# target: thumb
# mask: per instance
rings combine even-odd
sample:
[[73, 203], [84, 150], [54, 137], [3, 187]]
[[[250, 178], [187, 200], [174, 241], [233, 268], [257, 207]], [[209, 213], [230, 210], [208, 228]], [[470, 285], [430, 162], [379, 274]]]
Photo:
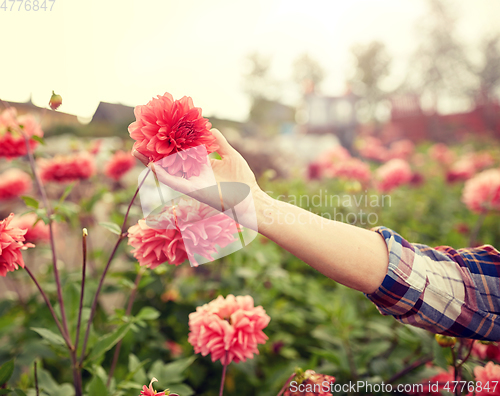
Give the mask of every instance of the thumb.
[[237, 153], [235, 149], [230, 145], [226, 139], [218, 129], [212, 128], [211, 132], [216, 139], [216, 143], [217, 143], [219, 147], [220, 148], [216, 150], [222, 157], [232, 155], [235, 153]]
[[146, 166], [148, 166], [149, 160], [149, 158], [134, 148], [132, 150], [132, 155], [138, 159]]

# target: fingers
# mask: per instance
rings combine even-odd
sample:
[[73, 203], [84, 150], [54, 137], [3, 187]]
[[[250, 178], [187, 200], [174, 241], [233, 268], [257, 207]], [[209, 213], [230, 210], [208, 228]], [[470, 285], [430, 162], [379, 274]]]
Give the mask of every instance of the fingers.
[[149, 160], [149, 158], [134, 148], [132, 150], [132, 155], [138, 159], [146, 166], [148, 166]]
[[213, 128], [211, 131], [213, 135], [216, 139], [217, 144], [219, 145], [219, 149], [217, 151], [222, 157], [230, 155], [236, 153], [236, 150], [230, 145], [226, 139], [218, 129]]

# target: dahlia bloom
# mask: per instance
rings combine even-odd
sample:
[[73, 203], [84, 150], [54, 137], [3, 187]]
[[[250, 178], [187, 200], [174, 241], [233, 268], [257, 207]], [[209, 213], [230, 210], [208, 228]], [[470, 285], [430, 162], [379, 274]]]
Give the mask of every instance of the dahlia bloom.
[[466, 182], [464, 188], [462, 196], [462, 200], [471, 211], [478, 213], [485, 212], [489, 210], [500, 210], [500, 169], [491, 169], [482, 172]]
[[380, 139], [373, 137], [367, 137], [361, 144], [359, 151], [360, 155], [366, 159], [372, 160], [380, 162], [386, 162], [389, 158], [390, 154], [386, 147], [382, 143]]
[[21, 216], [14, 217], [11, 223], [12, 226], [21, 229], [26, 230], [26, 234], [24, 236], [25, 241], [34, 243], [37, 242], [48, 242], [50, 239], [50, 232], [49, 225], [44, 223], [43, 221], [36, 221], [38, 220], [37, 216], [33, 213], [28, 213], [28, 214]]
[[389, 153], [389, 157], [392, 159], [398, 158], [400, 159], [407, 160], [411, 157], [415, 150], [414, 143], [407, 139], [403, 139], [405, 140], [400, 140], [393, 143], [391, 145]]
[[0, 157], [4, 157], [8, 159], [26, 155], [27, 154], [24, 136], [21, 133], [21, 129], [30, 138], [29, 145], [33, 151], [38, 144], [38, 142], [32, 139], [33, 136], [43, 137], [43, 132], [40, 126], [31, 115], [25, 115], [18, 117], [16, 109], [11, 107], [0, 113]]
[[105, 174], [109, 177], [117, 181], [126, 173], [135, 166], [135, 158], [130, 153], [122, 151], [117, 151], [106, 164], [104, 170]]
[[[419, 393], [411, 393], [409, 394], [428, 395], [442, 396], [441, 392], [447, 384], [453, 389], [454, 373], [454, 368], [450, 366], [448, 371], [445, 371], [441, 368], [438, 369], [439, 373], [432, 377], [424, 380], [420, 383], [423, 385], [423, 392]], [[437, 389], [434, 388], [436, 383], [438, 384]], [[457, 379], [460, 380], [460, 378]]]
[[43, 181], [52, 181], [60, 183], [66, 183], [89, 178], [95, 174], [96, 170], [94, 159], [88, 152], [82, 152], [65, 156], [56, 156], [51, 159], [40, 159], [39, 164], [40, 176]]
[[409, 165], [406, 161], [399, 159], [393, 159], [388, 162], [380, 167], [376, 170], [376, 174], [379, 180], [377, 186], [378, 189], [382, 192], [388, 192], [395, 188], [408, 183], [412, 180], [413, 174]]
[[371, 172], [369, 166], [362, 161], [356, 158], [350, 158], [350, 159], [343, 161], [333, 165], [331, 169], [331, 173], [333, 177], [337, 177], [342, 179], [351, 180], [356, 180], [362, 183], [366, 183], [370, 180], [371, 176]]
[[152, 385], [153, 383], [159, 381], [155, 378], [153, 378], [150, 383], [148, 388], [145, 384], [143, 387], [143, 389], [141, 392], [139, 396], [166, 396], [166, 394], [165, 392], [161, 392], [159, 393], [153, 389]]
[[10, 224], [15, 214], [11, 213], [6, 219], [0, 221], [0, 276], [6, 276], [7, 272], [14, 271], [20, 267], [24, 268], [24, 263], [21, 251], [34, 246], [32, 243], [24, 243], [25, 239], [26, 230], [14, 227]]
[[0, 200], [5, 200], [13, 198], [20, 196], [24, 194], [30, 190], [32, 186], [32, 181], [30, 175], [16, 168], [11, 168], [0, 174]]
[[152, 269], [165, 262], [171, 264], [178, 265], [188, 259], [197, 266], [196, 254], [209, 260], [213, 260], [212, 254], [217, 253], [217, 245], [223, 248], [236, 240], [233, 234], [237, 231], [236, 223], [231, 218], [207, 205], [194, 200], [181, 199], [177, 205], [164, 208], [158, 215], [150, 216], [147, 221], [142, 219], [128, 230], [129, 238], [128, 244], [135, 248], [132, 253], [141, 265]]
[[[205, 146], [206, 152], [211, 153], [218, 149], [215, 138], [210, 131], [211, 125], [209, 121], [201, 116], [201, 108], [194, 107], [191, 97], [184, 97], [175, 101], [170, 93], [166, 93], [162, 96], [158, 95], [146, 104], [137, 106], [134, 110], [136, 120], [128, 128], [130, 135], [135, 141], [133, 148], [147, 157], [151, 163], [193, 147]], [[203, 159], [197, 157], [197, 150], [192, 151], [193, 157], [182, 158], [175, 155], [169, 160], [177, 163], [176, 168], [183, 168], [177, 162], [182, 162], [187, 169], [182, 169], [185, 173], [185, 177], [189, 178], [191, 174], [199, 175], [199, 168], [198, 163]], [[175, 175], [176, 172], [168, 172]]]
[[445, 166], [449, 166], [453, 162], [455, 158], [455, 154], [448, 147], [448, 146], [442, 143], [437, 143], [430, 147], [428, 152], [431, 158], [436, 161]]
[[500, 346], [497, 344], [484, 344], [480, 342], [474, 342], [472, 350], [472, 355], [473, 355], [483, 360], [494, 360], [500, 363]]
[[261, 306], [254, 307], [254, 299], [250, 296], [235, 296], [230, 294], [226, 298], [219, 296], [209, 303], [199, 307], [189, 315], [189, 324], [190, 332], [188, 336], [188, 340], [194, 348], [195, 353], [200, 353], [204, 356], [210, 355], [213, 362], [220, 360], [224, 366], [234, 361], [236, 363], [253, 358], [254, 354], [259, 354], [257, 346], [264, 343], [269, 338], [261, 331], [270, 323], [270, 318]]
[[479, 383], [479, 380], [484, 388], [489, 381], [490, 389], [489, 393], [486, 389], [480, 391], [476, 391], [476, 395], [489, 395], [500, 396], [500, 387], [498, 383], [497, 383], [495, 388], [495, 382], [500, 381], [500, 366], [496, 365], [492, 362], [489, 362], [483, 367], [477, 365], [474, 369], [475, 380]]

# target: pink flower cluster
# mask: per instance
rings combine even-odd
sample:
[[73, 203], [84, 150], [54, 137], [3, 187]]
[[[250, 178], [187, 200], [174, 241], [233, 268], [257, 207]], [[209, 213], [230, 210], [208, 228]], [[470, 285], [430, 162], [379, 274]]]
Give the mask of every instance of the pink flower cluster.
[[449, 166], [454, 162], [455, 158], [455, 154], [449, 148], [446, 144], [441, 143], [437, 143], [430, 147], [428, 152], [431, 158], [441, 164], [445, 166]]
[[75, 154], [63, 156], [56, 156], [51, 159], [43, 159], [39, 160], [39, 168], [41, 179], [44, 181], [51, 181], [61, 183], [66, 183], [90, 178], [95, 174], [96, 170], [94, 159], [88, 152], [81, 152]]
[[25, 243], [25, 238], [26, 230], [11, 225], [14, 215], [12, 212], [6, 219], [0, 221], [0, 276], [6, 276], [7, 272], [9, 272], [17, 270], [19, 266], [24, 268], [24, 262], [21, 251], [34, 246], [32, 243]]
[[470, 153], [465, 155], [452, 165], [447, 173], [446, 177], [448, 182], [451, 183], [458, 181], [463, 181], [467, 180], [476, 174], [477, 172], [492, 166], [495, 162], [493, 158], [490, 153], [484, 152], [480, 152], [476, 153]]
[[389, 158], [389, 152], [387, 148], [383, 145], [380, 139], [370, 136], [363, 140], [361, 147], [359, 148], [359, 152], [362, 157], [369, 160], [373, 160], [379, 162], [386, 162]]
[[188, 340], [194, 348], [195, 353], [201, 353], [204, 357], [210, 354], [213, 362], [220, 360], [223, 365], [229, 364], [233, 361], [237, 363], [253, 358], [254, 354], [258, 354], [258, 344], [264, 344], [268, 338], [262, 330], [269, 324], [270, 318], [261, 306], [254, 307], [254, 299], [250, 296], [238, 296], [228, 295], [225, 299], [221, 296], [207, 304], [199, 307], [189, 315], [189, 324], [190, 332], [188, 336]]
[[212, 261], [212, 254], [217, 253], [216, 246], [225, 247], [237, 239], [233, 236], [237, 229], [237, 225], [231, 218], [209, 206], [193, 200], [181, 199], [178, 205], [166, 207], [161, 213], [148, 219], [149, 226], [145, 220], [139, 220], [138, 224], [128, 228], [129, 238], [128, 244], [134, 247], [133, 254], [140, 264], [149, 268], [155, 268], [166, 261], [177, 266], [188, 258], [192, 262], [196, 262], [195, 255], [199, 255]]
[[32, 187], [32, 181], [30, 175], [16, 168], [11, 168], [0, 174], [0, 200], [5, 200], [14, 198], [26, 194]]
[[408, 183], [412, 180], [413, 176], [412, 170], [407, 162], [401, 159], [393, 159], [388, 162], [377, 169], [376, 174], [378, 179], [377, 188], [382, 192], [389, 192], [395, 188]]
[[471, 211], [481, 213], [491, 210], [500, 211], [500, 169], [490, 169], [480, 173], [466, 182], [464, 188], [462, 196], [462, 200]]
[[[4, 157], [8, 159], [12, 159], [27, 154], [25, 139], [22, 133], [23, 133], [29, 138], [34, 136], [43, 137], [43, 132], [40, 126], [35, 120], [32, 115], [17, 116], [17, 112], [15, 108], [9, 108], [0, 113], [0, 157]], [[30, 139], [29, 144], [32, 150], [39, 144], [36, 140]]]
[[200, 169], [199, 162], [205, 162], [206, 153], [200, 153], [196, 150], [190, 150], [191, 155], [185, 158], [173, 154], [202, 145], [205, 146], [206, 152], [210, 153], [218, 149], [215, 138], [210, 131], [211, 125], [209, 121], [202, 117], [200, 108], [194, 107], [191, 97], [184, 97], [176, 101], [168, 92], [162, 96], [158, 95], [145, 105], [137, 106], [134, 111], [136, 119], [129, 127], [130, 136], [135, 140], [133, 148], [148, 158], [150, 162], [155, 162], [171, 155], [170, 161], [177, 163], [171, 163], [167, 164], [175, 167], [175, 172], [167, 169], [172, 174], [182, 171], [184, 176], [188, 178], [193, 174], [198, 175]]
[[106, 164], [104, 170], [105, 174], [112, 179], [118, 180], [125, 174], [135, 166], [136, 161], [134, 157], [128, 152], [121, 151], [117, 151], [110, 159]]

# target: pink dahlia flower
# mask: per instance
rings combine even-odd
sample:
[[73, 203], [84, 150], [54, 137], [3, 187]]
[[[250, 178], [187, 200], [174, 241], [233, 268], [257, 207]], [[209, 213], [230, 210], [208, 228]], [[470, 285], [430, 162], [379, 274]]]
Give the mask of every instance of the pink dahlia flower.
[[482, 360], [495, 360], [496, 362], [500, 362], [500, 346], [497, 344], [484, 344], [480, 342], [474, 342], [472, 350], [472, 355], [476, 356]]
[[491, 210], [500, 210], [500, 169], [491, 169], [482, 172], [467, 181], [465, 184], [462, 196], [462, 200], [471, 211], [479, 213]]
[[10, 224], [15, 214], [11, 213], [6, 219], [0, 221], [0, 276], [6, 276], [7, 272], [14, 271], [20, 267], [24, 268], [24, 263], [21, 251], [34, 246], [32, 243], [24, 243], [25, 241], [24, 235], [26, 234], [26, 230], [14, 227]]
[[369, 166], [362, 161], [356, 158], [350, 158], [350, 159], [343, 161], [333, 165], [331, 169], [332, 176], [348, 180], [356, 180], [362, 183], [366, 183], [370, 180], [371, 176], [371, 172]]
[[48, 242], [50, 239], [50, 231], [49, 226], [42, 221], [36, 221], [38, 220], [37, 216], [33, 212], [28, 214], [14, 217], [11, 223], [12, 227], [20, 228], [21, 229], [26, 230], [26, 234], [24, 235], [25, 241], [34, 243], [39, 242]]
[[[498, 383], [500, 380], [500, 366], [496, 365], [492, 362], [488, 362], [484, 367], [478, 366], [474, 367], [474, 373], [476, 382], [480, 381], [483, 387], [482, 391], [476, 391], [475, 395], [491, 395], [500, 396], [500, 387]], [[489, 391], [483, 388], [489, 383]]]
[[138, 224], [128, 228], [129, 240], [128, 244], [134, 247], [133, 254], [140, 264], [149, 268], [155, 268], [166, 261], [177, 266], [187, 259], [196, 264], [195, 254], [213, 261], [212, 254], [218, 253], [217, 245], [223, 248], [236, 240], [234, 234], [237, 229], [236, 223], [231, 218], [209, 206], [193, 200], [181, 199], [178, 205], [166, 207], [160, 214], [148, 218], [148, 223], [144, 220], [139, 220]]
[[139, 396], [166, 396], [166, 393], [164, 392], [158, 392], [154, 390], [152, 385], [153, 383], [159, 381], [155, 378], [153, 378], [150, 383], [148, 388], [145, 384], [143, 387], [143, 389], [141, 392]]
[[441, 143], [437, 143], [429, 148], [429, 154], [432, 159], [436, 161], [445, 166], [449, 166], [453, 162], [455, 158], [455, 154], [450, 150], [446, 144]]
[[118, 181], [121, 177], [135, 166], [135, 158], [130, 153], [122, 151], [117, 151], [106, 164], [104, 170], [106, 175], [111, 178]]
[[382, 192], [389, 192], [395, 188], [408, 183], [412, 180], [413, 174], [409, 165], [406, 161], [399, 159], [393, 159], [388, 162], [380, 167], [376, 170], [376, 174], [379, 180], [377, 185], [378, 189]]
[[[150, 162], [155, 162], [172, 155], [194, 147], [205, 146], [206, 152], [211, 153], [218, 149], [215, 138], [210, 131], [211, 125], [207, 119], [203, 118], [201, 109], [194, 106], [192, 99], [188, 96], [175, 101], [168, 92], [163, 95], [155, 97], [145, 105], [136, 106], [134, 111], [136, 119], [128, 128], [130, 135], [135, 141], [133, 148], [148, 158]], [[199, 164], [203, 159], [197, 157], [198, 152], [196, 150], [191, 153], [194, 157], [181, 158], [175, 155], [169, 160], [175, 163], [175, 172], [168, 172], [175, 175], [179, 171], [185, 172], [185, 177], [189, 178], [191, 174], [199, 174]], [[182, 169], [178, 162], [188, 161], [184, 166], [188, 169]], [[206, 154], [202, 153], [204, 158]]]
[[378, 138], [372, 137], [367, 137], [361, 144], [359, 151], [360, 155], [366, 159], [372, 160], [380, 162], [384, 162], [388, 160], [390, 155], [387, 149]]
[[207, 304], [199, 307], [189, 315], [189, 324], [190, 332], [188, 336], [188, 340], [194, 348], [195, 353], [201, 353], [204, 357], [210, 354], [213, 362], [220, 360], [224, 366], [234, 361], [236, 363], [253, 358], [254, 354], [259, 354], [258, 344], [264, 344], [268, 338], [262, 330], [268, 325], [270, 318], [261, 306], [255, 307], [252, 296], [238, 296], [228, 295], [226, 299], [221, 296]]
[[414, 143], [407, 139], [403, 139], [405, 140], [400, 140], [392, 143], [390, 148], [389, 157], [393, 159], [397, 158], [405, 160], [409, 160], [415, 150]]
[[[419, 396], [428, 395], [442, 396], [441, 390], [442, 391], [446, 385], [453, 387], [454, 375], [454, 368], [450, 366], [448, 371], [444, 371], [442, 368], [438, 368], [439, 373], [429, 378], [422, 381], [421, 383], [423, 386], [423, 392], [414, 392], [408, 394], [421, 395]], [[437, 389], [435, 388], [437, 383]], [[460, 378], [457, 379], [460, 380]]]
[[32, 186], [32, 181], [30, 175], [16, 168], [11, 168], [0, 174], [0, 200], [5, 200], [13, 198], [20, 196], [24, 194], [30, 190]]
[[[31, 115], [24, 115], [17, 118], [17, 112], [15, 108], [9, 108], [0, 113], [0, 157], [4, 157], [8, 159], [26, 155], [27, 154], [25, 140], [21, 132], [21, 130], [30, 138], [34, 136], [43, 137], [43, 132], [40, 126]], [[38, 145], [37, 141], [30, 139], [29, 143], [32, 151]]]
[[39, 162], [40, 175], [43, 181], [52, 181], [60, 183], [66, 183], [90, 178], [95, 174], [96, 170], [94, 159], [87, 151], [65, 156], [56, 156], [51, 159], [41, 159]]

